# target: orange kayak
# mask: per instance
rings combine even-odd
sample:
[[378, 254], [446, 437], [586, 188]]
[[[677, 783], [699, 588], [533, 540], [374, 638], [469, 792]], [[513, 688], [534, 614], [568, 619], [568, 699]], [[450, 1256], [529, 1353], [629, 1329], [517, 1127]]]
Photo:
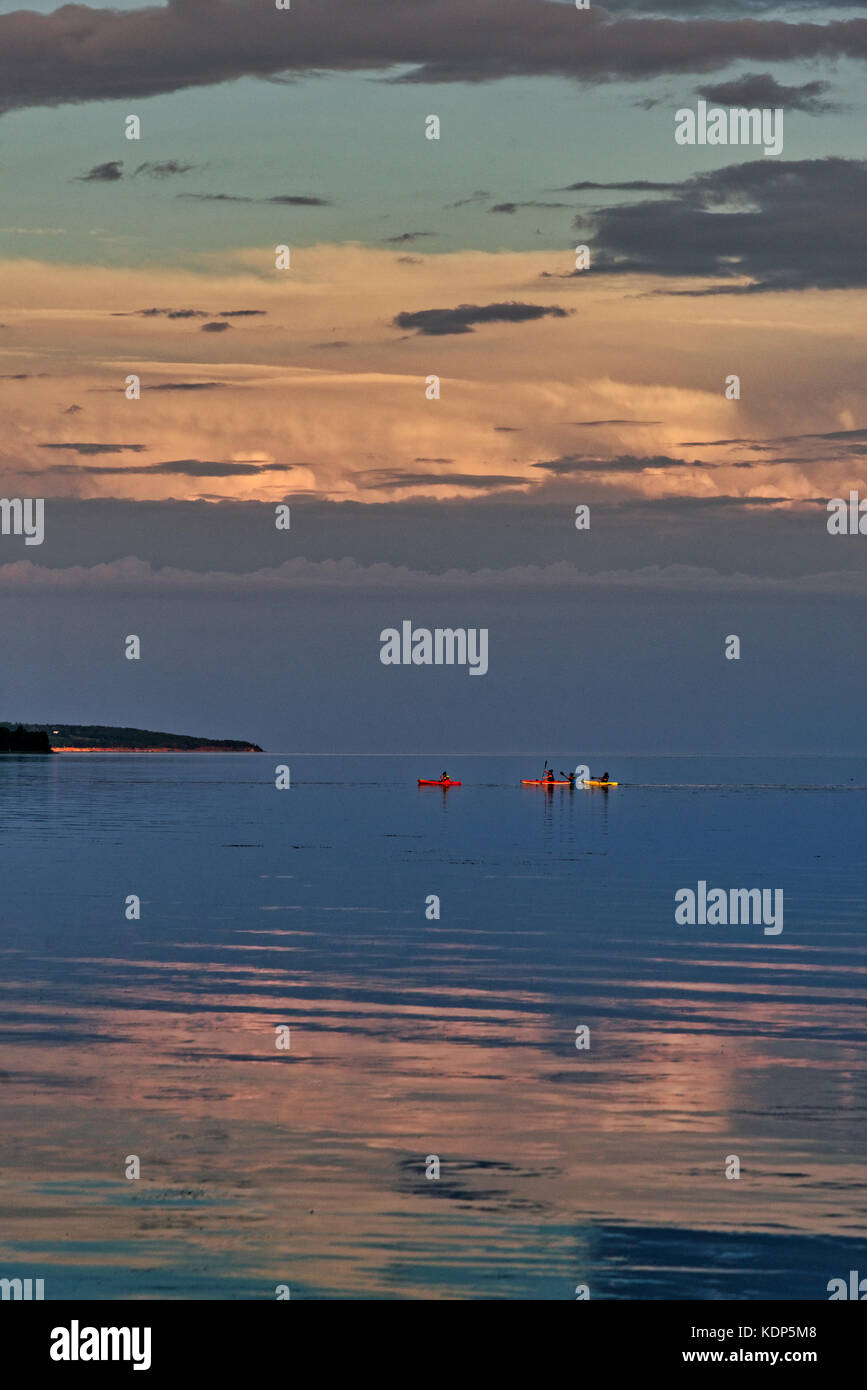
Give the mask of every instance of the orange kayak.
[[442, 787], [459, 786], [463, 785], [460, 781], [450, 779], [446, 780], [438, 779], [433, 780], [423, 779], [417, 779], [419, 786], [438, 786]]
[[565, 780], [537, 779], [522, 779], [522, 785], [545, 786], [573, 786], [573, 783]]

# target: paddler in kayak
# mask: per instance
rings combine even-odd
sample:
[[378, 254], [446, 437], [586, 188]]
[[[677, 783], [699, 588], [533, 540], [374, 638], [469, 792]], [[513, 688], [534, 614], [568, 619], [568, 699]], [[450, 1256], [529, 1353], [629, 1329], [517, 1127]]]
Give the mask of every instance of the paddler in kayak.
[[444, 770], [441, 776], [441, 780], [444, 782], [449, 781], [448, 773]]
[[600, 783], [609, 783], [609, 775], [606, 770], [601, 777], [597, 779]]
[[560, 773], [560, 777], [566, 780], [571, 787], [574, 788], [576, 781], [576, 772], [568, 773], [561, 771]]

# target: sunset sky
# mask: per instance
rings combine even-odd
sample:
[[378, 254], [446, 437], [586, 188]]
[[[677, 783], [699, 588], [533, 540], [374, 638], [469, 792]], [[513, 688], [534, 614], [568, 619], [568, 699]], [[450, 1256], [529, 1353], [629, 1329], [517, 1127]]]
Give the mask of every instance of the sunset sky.
[[[0, 461], [3, 495], [47, 498], [45, 545], [0, 536], [0, 602], [7, 648], [3, 717], [122, 723], [355, 751], [387, 746], [391, 731], [452, 747], [526, 746], [530, 730], [571, 741], [574, 719], [593, 731], [593, 746], [737, 750], [848, 747], [858, 734], [863, 660], [864, 538], [827, 536], [825, 499], [867, 489], [867, 411], [864, 404], [867, 172], [863, 142], [867, 6], [637, 0], [580, 10], [563, 0], [294, 0], [288, 12], [265, 0], [118, 1], [111, 7], [0, 4]], [[491, 624], [491, 675], [477, 683], [458, 672], [424, 672], [410, 711], [398, 675], [378, 667], [378, 623], [424, 615], [431, 625]], [[785, 150], [676, 145], [674, 111], [698, 102], [785, 110]], [[640, 716], [583, 673], [586, 643], [605, 651], [609, 676], [646, 690]], [[520, 670], [525, 652], [564, 659], [555, 712]], [[115, 631], [134, 632], [147, 614], [152, 662], [117, 671]], [[725, 635], [745, 628], [754, 645], [737, 672], [716, 662]], [[347, 679], [361, 691], [358, 730], [346, 733], [338, 698]], [[796, 681], [802, 692], [789, 737], [778, 716]], [[273, 506], [293, 503], [292, 532], [274, 532]], [[576, 504], [591, 505], [591, 531], [575, 532]], [[291, 270], [275, 270], [276, 245], [291, 246]], [[590, 246], [590, 270], [575, 272], [576, 245]], [[683, 669], [685, 711], [672, 683], [672, 661]], [[128, 374], [141, 377], [141, 400], [124, 398]], [[141, 118], [141, 140], [124, 137], [128, 115]], [[725, 399], [728, 375], [740, 377], [741, 400]], [[425, 399], [430, 374], [441, 378], [441, 400]], [[441, 139], [424, 138], [429, 115], [440, 117]]]

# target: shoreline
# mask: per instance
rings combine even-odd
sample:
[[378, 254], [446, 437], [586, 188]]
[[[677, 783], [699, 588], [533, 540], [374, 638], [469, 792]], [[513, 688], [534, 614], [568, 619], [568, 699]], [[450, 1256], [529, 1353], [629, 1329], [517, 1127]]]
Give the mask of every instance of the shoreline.
[[121, 746], [99, 747], [78, 747], [60, 746], [51, 748], [51, 752], [61, 754], [80, 753], [145, 754], [154, 753], [191, 754], [202, 752], [217, 753], [225, 753], [229, 755], [254, 753], [258, 750], [253, 748], [241, 749], [228, 749], [215, 745], [204, 745], [195, 748], [183, 749], [158, 746], [150, 748], [144, 748]]

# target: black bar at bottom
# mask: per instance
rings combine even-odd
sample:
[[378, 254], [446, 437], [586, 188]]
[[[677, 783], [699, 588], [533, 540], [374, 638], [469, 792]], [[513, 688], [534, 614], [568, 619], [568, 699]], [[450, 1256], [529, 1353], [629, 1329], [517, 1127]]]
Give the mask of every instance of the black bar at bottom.
[[[313, 1301], [275, 1301], [268, 1306], [260, 1302], [1, 1302], [0, 1311], [5, 1369], [14, 1364], [18, 1378], [38, 1371], [52, 1380], [100, 1374], [147, 1376], [159, 1383], [187, 1374], [220, 1376], [299, 1375], [298, 1355], [304, 1356], [304, 1378], [310, 1379], [310, 1358], [320, 1373], [344, 1356], [360, 1371], [398, 1356], [404, 1375], [414, 1373], [397, 1340], [407, 1328], [408, 1311], [393, 1307], [384, 1324], [372, 1323], [370, 1302], [355, 1312], [345, 1304], [313, 1307]], [[519, 1373], [513, 1357], [549, 1358], [556, 1348], [583, 1369], [666, 1377], [675, 1368], [700, 1374], [710, 1365], [732, 1370], [760, 1365], [776, 1371], [805, 1366], [826, 1376], [859, 1364], [865, 1335], [865, 1313], [837, 1302], [646, 1302], [577, 1300], [567, 1316], [544, 1315], [536, 1303], [526, 1323], [513, 1311], [501, 1327], [455, 1310], [456, 1324], [441, 1300], [411, 1330], [425, 1339], [422, 1363], [414, 1371], [427, 1384], [440, 1363], [443, 1374], [453, 1378], [457, 1359], [466, 1377], [468, 1344], [473, 1346], [473, 1364], [488, 1376], [501, 1363], [510, 1380]], [[440, 1337], [451, 1329], [462, 1334], [463, 1352]]]

